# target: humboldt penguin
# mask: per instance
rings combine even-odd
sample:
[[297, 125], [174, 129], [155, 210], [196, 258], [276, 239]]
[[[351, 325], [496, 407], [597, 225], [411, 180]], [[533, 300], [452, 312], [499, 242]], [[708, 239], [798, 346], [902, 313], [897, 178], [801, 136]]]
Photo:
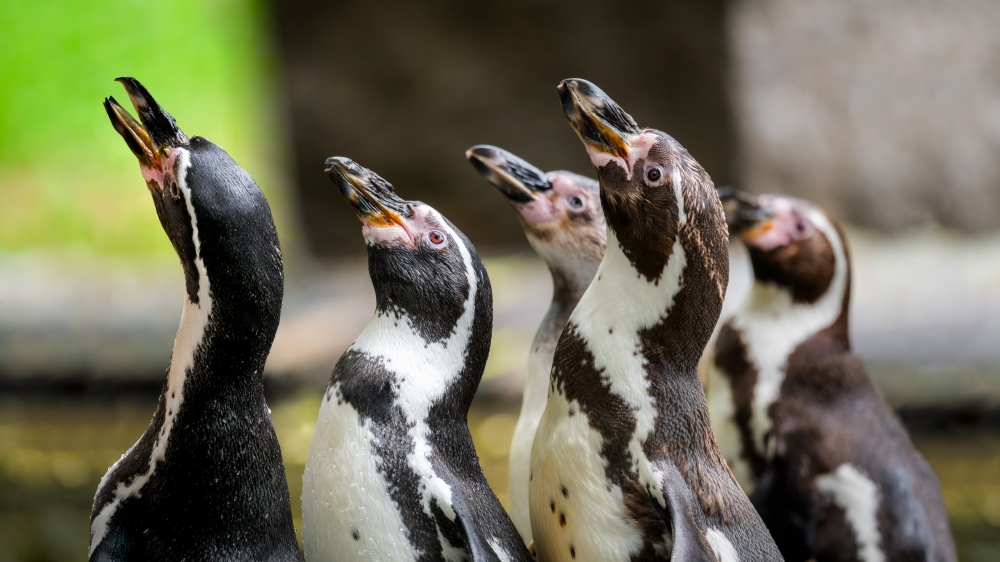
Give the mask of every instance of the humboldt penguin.
[[593, 281], [574, 310], [556, 347], [547, 404], [532, 448], [529, 498], [534, 543], [539, 560], [780, 560], [780, 554], [762, 522], [723, 460], [712, 434], [704, 392], [697, 373], [697, 364], [721, 311], [728, 278], [727, 232], [722, 209], [709, 175], [674, 138], [655, 129], [640, 129], [631, 117], [592, 83], [578, 79], [563, 80], [558, 89], [566, 117], [584, 145], [597, 171], [607, 228], [607, 250]]
[[136, 443], [108, 471], [98, 487], [91, 515], [90, 561], [263, 560], [287, 561], [302, 560], [293, 527], [289, 493], [280, 450], [264, 395], [263, 369], [279, 322], [283, 293], [283, 267], [279, 242], [268, 204], [257, 184], [222, 148], [201, 137], [188, 138], [138, 81], [132, 78], [119, 78], [139, 116], [138, 121], [111, 96], [103, 103], [113, 125], [137, 158], [162, 226], [181, 261], [186, 289], [180, 323], [164, 384], [152, 422]]
[[835, 221], [818, 206], [795, 198], [771, 195], [755, 196], [731, 190], [722, 194], [731, 231], [748, 249], [754, 277], [748, 296], [719, 332], [711, 364], [709, 390], [713, 424], [725, 454], [752, 493], [751, 498], [787, 560], [857, 560], [869, 562], [892, 560], [954, 560], [956, 555], [936, 476], [909, 440], [905, 430], [877, 392], [858, 357], [852, 353], [849, 338], [850, 259], [846, 241]]
[[532, 542], [528, 503], [528, 479], [530, 452], [536, 429], [545, 406], [553, 354], [559, 337], [573, 309], [592, 280], [605, 251], [606, 231], [600, 203], [599, 186], [595, 180], [567, 171], [544, 172], [513, 154], [495, 146], [479, 145], [469, 149], [465, 154], [475, 168], [506, 197], [517, 212], [529, 243], [548, 266], [552, 278], [553, 290], [551, 303], [534, 337], [529, 357], [520, 413], [512, 440], [509, 459], [510, 515], [526, 543]]
[[336, 157], [326, 160], [326, 171], [361, 220], [376, 303], [375, 317], [339, 359], [324, 396], [303, 478], [303, 533], [307, 560], [531, 560], [524, 543], [484, 477], [467, 424], [467, 415], [487, 361], [492, 331], [492, 295], [488, 276], [471, 242], [441, 214], [427, 204], [400, 199], [386, 180], [346, 158]]

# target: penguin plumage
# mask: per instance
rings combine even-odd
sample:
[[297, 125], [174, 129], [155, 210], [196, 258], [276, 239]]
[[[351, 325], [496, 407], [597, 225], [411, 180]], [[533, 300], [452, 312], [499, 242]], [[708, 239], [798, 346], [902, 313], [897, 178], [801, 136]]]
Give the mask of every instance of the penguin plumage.
[[516, 211], [530, 245], [545, 262], [552, 276], [553, 290], [551, 303], [534, 336], [529, 357], [521, 408], [513, 436], [509, 456], [509, 478], [510, 516], [527, 544], [532, 542], [528, 500], [528, 480], [531, 447], [538, 424], [544, 410], [553, 355], [559, 337], [573, 309], [592, 280], [606, 248], [606, 232], [597, 181], [568, 171], [543, 172], [536, 167], [508, 151], [490, 145], [478, 145], [466, 151], [466, 156], [477, 170], [504, 195]]
[[468, 411], [484, 370], [492, 335], [492, 296], [488, 276], [471, 242], [441, 214], [424, 203], [401, 200], [387, 181], [347, 158], [328, 158], [326, 171], [363, 222], [362, 231], [368, 247], [369, 270], [376, 296], [376, 316], [338, 361], [323, 400], [303, 478], [303, 534], [308, 560], [531, 560], [526, 547], [483, 475], [467, 424]]
[[818, 206], [795, 198], [772, 195], [755, 196], [728, 189], [722, 194], [731, 231], [747, 247], [755, 278], [747, 297], [721, 328], [710, 360], [708, 389], [713, 424], [722, 449], [774, 537], [787, 560], [859, 560], [868, 562], [909, 559], [948, 561], [956, 557], [936, 476], [909, 440], [908, 435], [874, 387], [858, 357], [852, 353], [849, 340], [850, 258], [846, 241], [835, 221]]
[[646, 560], [655, 558], [686, 560], [781, 560], [781, 555], [756, 512], [727, 467], [715, 443], [696, 366], [720, 313], [728, 279], [727, 230], [722, 208], [709, 176], [678, 142], [660, 131], [639, 128], [632, 118], [593, 84], [576, 78], [561, 82], [559, 91], [565, 113], [597, 169], [607, 229], [607, 250], [594, 280], [574, 310], [555, 350], [548, 402], [533, 443], [530, 480], [530, 509], [535, 548], [540, 560]]
[[289, 494], [280, 450], [263, 393], [263, 368], [278, 325], [283, 295], [283, 267], [278, 238], [267, 201], [252, 178], [221, 148], [200, 137], [188, 138], [136, 79], [120, 78], [139, 116], [139, 122], [111, 97], [104, 104], [113, 125], [137, 157], [163, 228], [179, 256], [184, 271], [186, 290], [184, 305], [166, 379], [153, 420], [143, 436], [108, 471], [98, 487], [92, 512], [90, 560], [301, 560], [292, 522]]

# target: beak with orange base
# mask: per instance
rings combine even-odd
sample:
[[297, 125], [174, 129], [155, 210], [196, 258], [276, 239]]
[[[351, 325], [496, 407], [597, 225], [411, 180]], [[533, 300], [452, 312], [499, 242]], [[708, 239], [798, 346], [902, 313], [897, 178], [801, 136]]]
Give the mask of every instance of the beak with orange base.
[[143, 85], [135, 79], [128, 76], [115, 79], [123, 85], [132, 104], [139, 116], [138, 121], [112, 97], [105, 98], [104, 106], [114, 128], [123, 138], [140, 163], [140, 167], [159, 172], [163, 172], [163, 163], [169, 159], [172, 148], [189, 144], [189, 139], [179, 128], [172, 116], [159, 106]]
[[774, 226], [774, 214], [761, 205], [757, 196], [729, 187], [719, 187], [717, 191], [723, 206], [729, 231], [731, 236], [738, 236], [743, 239], [750, 240], [771, 230]]

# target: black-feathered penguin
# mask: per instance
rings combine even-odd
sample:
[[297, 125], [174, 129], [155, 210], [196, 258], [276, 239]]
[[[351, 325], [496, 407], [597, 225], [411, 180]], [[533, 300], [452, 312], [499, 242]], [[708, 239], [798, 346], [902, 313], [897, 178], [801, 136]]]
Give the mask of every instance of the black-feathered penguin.
[[936, 476], [911, 443], [905, 430], [879, 396], [859, 359], [851, 351], [848, 333], [850, 262], [847, 244], [838, 226], [822, 209], [806, 201], [782, 196], [756, 196], [730, 191], [722, 195], [733, 234], [747, 246], [755, 278], [746, 299], [719, 332], [710, 369], [709, 390], [713, 424], [726, 454], [752, 491], [751, 497], [787, 560], [856, 560], [868, 562], [899, 560], [954, 560], [956, 556]]
[[389, 182], [345, 157], [327, 159], [327, 173], [356, 211], [368, 249], [369, 270], [376, 296], [376, 316], [338, 361], [323, 400], [303, 478], [303, 529], [306, 557], [312, 560], [531, 560], [525, 545], [483, 476], [467, 424], [468, 410], [482, 376], [490, 346], [492, 329], [492, 296], [488, 276], [471, 242], [430, 205], [398, 198]]
[[140, 117], [138, 122], [111, 97], [103, 102], [112, 123], [137, 157], [162, 226], [180, 258], [186, 283], [184, 305], [163, 390], [152, 422], [140, 439], [110, 468], [97, 489], [91, 520], [90, 561], [301, 560], [292, 522], [289, 493], [279, 447], [263, 392], [263, 370], [279, 321], [283, 292], [283, 267], [278, 238], [267, 201], [255, 182], [223, 149], [201, 137], [188, 138], [136, 79], [119, 77]]
[[530, 544], [532, 540], [528, 503], [528, 479], [530, 454], [534, 435], [545, 406], [553, 354], [559, 337], [573, 309], [592, 280], [605, 250], [606, 232], [597, 181], [568, 171], [544, 172], [513, 154], [495, 146], [479, 145], [469, 149], [465, 154], [475, 168], [506, 197], [517, 212], [529, 243], [546, 263], [552, 276], [553, 290], [551, 303], [534, 337], [529, 357], [520, 413], [513, 436], [509, 458], [510, 515], [525, 541]]
[[779, 560], [781, 556], [761, 520], [726, 465], [715, 444], [697, 365], [721, 310], [728, 277], [727, 235], [723, 212], [710, 177], [679, 143], [661, 131], [639, 128], [633, 119], [593, 84], [574, 78], [558, 85], [564, 111], [597, 169], [607, 229], [607, 250], [595, 278], [573, 312], [556, 348], [547, 405], [534, 440], [531, 462], [530, 507], [535, 548], [540, 560]]

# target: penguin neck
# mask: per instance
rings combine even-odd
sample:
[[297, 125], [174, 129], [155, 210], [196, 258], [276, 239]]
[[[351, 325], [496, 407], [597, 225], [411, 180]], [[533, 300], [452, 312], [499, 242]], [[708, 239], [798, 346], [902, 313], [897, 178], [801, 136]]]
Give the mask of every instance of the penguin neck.
[[[592, 334], [603, 339], [615, 340], [619, 350], [637, 350], [643, 357], [645, 367], [669, 376], [697, 377], [697, 362], [711, 333], [720, 311], [724, 288], [720, 288], [705, 275], [707, 269], [700, 255], [689, 253], [682, 242], [683, 234], [677, 236], [661, 275], [654, 281], [650, 281], [633, 267], [613, 231], [609, 228], [606, 254], [591, 285], [581, 299], [570, 319], [577, 326], [589, 325], [588, 332], [600, 327], [604, 334]], [[634, 375], [615, 372], [608, 376]]]
[[405, 308], [389, 307], [380, 309], [349, 349], [378, 358], [398, 379], [398, 395], [405, 414], [411, 423], [422, 422], [436, 403], [446, 401], [464, 417], [468, 410], [483, 373], [491, 342], [492, 324], [492, 292], [482, 264], [474, 264], [471, 254], [463, 245], [461, 249], [469, 289], [462, 307], [462, 312], [452, 325], [438, 330], [447, 336], [429, 341], [417, 327], [421, 319], [411, 317]]
[[[534, 336], [528, 362], [527, 372], [522, 401], [522, 411], [533, 412], [540, 416], [545, 406], [554, 353], [560, 336], [569, 318], [587, 288], [571, 277], [576, 277], [549, 265], [553, 283], [553, 293], [550, 305]], [[591, 272], [587, 284], [594, 278]]]
[[774, 360], [781, 361], [799, 345], [822, 332], [849, 350], [848, 313], [850, 298], [850, 267], [846, 249], [836, 228], [828, 222], [818, 222], [817, 226], [830, 243], [834, 257], [834, 270], [826, 291], [810, 303], [796, 300], [792, 288], [772, 281], [762, 281], [756, 276], [747, 296], [732, 318], [732, 323], [750, 339], [747, 344], [753, 354], [754, 349], [769, 356], [776, 354], [782, 355]]

